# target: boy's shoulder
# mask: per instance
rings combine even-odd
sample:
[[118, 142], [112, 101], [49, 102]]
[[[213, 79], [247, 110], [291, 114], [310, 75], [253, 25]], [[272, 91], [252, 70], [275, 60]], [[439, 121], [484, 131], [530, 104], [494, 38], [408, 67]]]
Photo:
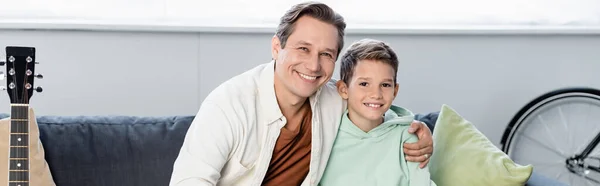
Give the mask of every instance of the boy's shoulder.
[[408, 132], [408, 129], [413, 121], [415, 116], [412, 111], [404, 107], [396, 105], [392, 105], [386, 114], [385, 117], [384, 121], [386, 122], [390, 122], [396, 124], [395, 130], [400, 134], [397, 135], [401, 135], [402, 141], [403, 143], [407, 142], [409, 143], [418, 141], [417, 140], [416, 134], [412, 134]]
[[394, 120], [400, 120], [404, 122], [408, 121], [411, 122], [413, 121], [415, 116], [413, 112], [408, 109], [404, 107], [393, 104], [392, 104], [388, 110], [385, 115], [385, 120], [383, 121]]

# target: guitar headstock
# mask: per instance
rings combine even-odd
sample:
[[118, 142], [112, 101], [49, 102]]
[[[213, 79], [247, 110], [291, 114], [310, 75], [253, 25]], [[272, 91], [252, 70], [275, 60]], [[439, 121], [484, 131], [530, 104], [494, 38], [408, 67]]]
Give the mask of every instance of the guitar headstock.
[[6, 61], [0, 62], [0, 65], [6, 65], [6, 74], [1, 74], [2, 77], [6, 77], [6, 87], [1, 88], [7, 90], [11, 104], [28, 104], [33, 94], [34, 90], [37, 92], [42, 92], [42, 87], [34, 87], [34, 78], [43, 78], [42, 74], [35, 74], [35, 65], [39, 62], [36, 62], [36, 50], [34, 47], [12, 46], [6, 46]]

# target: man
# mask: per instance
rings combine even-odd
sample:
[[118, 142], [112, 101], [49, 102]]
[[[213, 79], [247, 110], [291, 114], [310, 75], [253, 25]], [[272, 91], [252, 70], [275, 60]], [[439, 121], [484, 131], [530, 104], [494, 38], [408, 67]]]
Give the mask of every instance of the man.
[[[316, 185], [323, 173], [336, 135], [342, 114], [346, 106], [337, 92], [335, 82], [331, 80], [337, 58], [344, 45], [343, 39], [346, 25], [342, 17], [325, 4], [312, 2], [295, 5], [282, 17], [271, 45], [272, 62], [260, 65], [225, 82], [212, 91], [203, 102], [195, 119], [189, 128], [179, 155], [175, 162], [170, 186], [224, 185]], [[433, 149], [430, 129], [418, 122], [413, 122], [413, 127], [420, 139], [418, 143], [407, 145], [405, 149], [407, 160], [426, 164]]]

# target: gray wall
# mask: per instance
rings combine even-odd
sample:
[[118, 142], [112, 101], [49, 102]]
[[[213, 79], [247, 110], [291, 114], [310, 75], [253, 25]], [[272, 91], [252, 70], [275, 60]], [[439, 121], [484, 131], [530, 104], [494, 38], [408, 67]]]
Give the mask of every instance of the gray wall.
[[[33, 96], [31, 103], [38, 115], [136, 115], [147, 116], [170, 115], [194, 115], [206, 95], [221, 82], [256, 65], [270, 61], [269, 49], [271, 34], [259, 32], [255, 33], [135, 32], [120, 32], [16, 30], [0, 30], [0, 46], [15, 45], [36, 46], [39, 64], [36, 71], [45, 75], [44, 80], [36, 80], [35, 84], [44, 87], [44, 92]], [[386, 33], [382, 34], [350, 34], [347, 38], [347, 43], [366, 37], [388, 41], [397, 51], [402, 61], [398, 77], [401, 85], [401, 90], [395, 102], [420, 113], [438, 110], [442, 104], [448, 104], [477, 125], [481, 131], [497, 144], [508, 121], [524, 104], [540, 94], [554, 89], [571, 86], [589, 86], [600, 88], [600, 77], [597, 73], [600, 69], [600, 36], [591, 34], [556, 35], [518, 34], [395, 34]], [[7, 93], [0, 97], [0, 112], [8, 112], [10, 107]], [[337, 68], [334, 77], [339, 77]], [[1, 55], [4, 59], [4, 48]]]

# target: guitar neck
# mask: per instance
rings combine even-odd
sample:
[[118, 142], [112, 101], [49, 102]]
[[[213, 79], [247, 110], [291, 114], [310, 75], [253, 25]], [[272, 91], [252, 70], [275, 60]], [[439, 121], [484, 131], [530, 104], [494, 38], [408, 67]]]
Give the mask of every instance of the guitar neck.
[[29, 109], [28, 104], [11, 104], [10, 131], [10, 137], [9, 141], [10, 147], [9, 152], [9, 186], [29, 186], [29, 128], [28, 113]]

